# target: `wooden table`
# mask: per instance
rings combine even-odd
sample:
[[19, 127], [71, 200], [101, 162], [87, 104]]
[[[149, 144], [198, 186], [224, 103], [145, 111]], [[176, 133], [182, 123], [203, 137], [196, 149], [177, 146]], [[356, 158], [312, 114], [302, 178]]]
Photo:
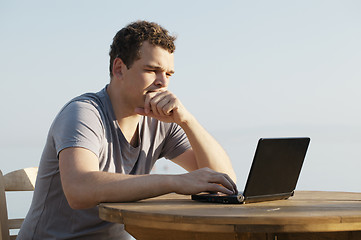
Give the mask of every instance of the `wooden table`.
[[151, 199], [130, 203], [103, 203], [99, 205], [99, 214], [101, 218], [107, 221], [124, 224], [126, 230], [137, 239], [248, 239], [264, 240], [275, 239], [279, 240], [286, 239], [298, 240], [313, 239], [333, 239], [337, 240], [350, 239], [361, 239], [361, 193], [325, 192], [297, 191], [294, 197], [287, 200], [247, 204], [243, 205], [239, 204], [232, 205], [204, 203], [192, 201], [189, 196], [171, 194]]

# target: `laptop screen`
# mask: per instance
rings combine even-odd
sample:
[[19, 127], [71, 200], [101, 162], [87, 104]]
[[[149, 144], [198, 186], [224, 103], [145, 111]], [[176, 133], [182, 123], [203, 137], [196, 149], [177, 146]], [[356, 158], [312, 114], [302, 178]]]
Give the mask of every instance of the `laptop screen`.
[[244, 191], [244, 196], [248, 197], [264, 195], [270, 195], [282, 193], [288, 193], [293, 192], [296, 186], [310, 140], [310, 138], [261, 138], [259, 141], [251, 168]]

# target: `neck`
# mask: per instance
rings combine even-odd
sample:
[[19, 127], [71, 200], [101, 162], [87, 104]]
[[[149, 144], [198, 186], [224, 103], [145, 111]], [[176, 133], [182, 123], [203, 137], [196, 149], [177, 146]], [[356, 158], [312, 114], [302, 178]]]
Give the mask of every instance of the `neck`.
[[139, 119], [139, 115], [138, 115], [134, 112], [135, 108], [126, 98], [125, 100], [125, 94], [123, 94], [118, 86], [114, 86], [113, 81], [112, 83], [111, 81], [106, 90], [109, 96], [115, 114], [118, 121], [122, 120], [123, 118], [136, 117]]
[[139, 121], [141, 116], [134, 112], [135, 107], [128, 103], [121, 93], [116, 90], [120, 88], [114, 87], [111, 82], [107, 88], [107, 92], [110, 98], [115, 116], [119, 126], [123, 134], [127, 141], [133, 145], [134, 139], [137, 144], [137, 129]]

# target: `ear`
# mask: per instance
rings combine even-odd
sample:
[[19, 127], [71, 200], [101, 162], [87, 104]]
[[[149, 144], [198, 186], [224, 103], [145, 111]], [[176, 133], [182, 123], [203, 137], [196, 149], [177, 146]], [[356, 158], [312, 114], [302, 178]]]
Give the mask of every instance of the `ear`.
[[123, 74], [123, 70], [124, 72], [125, 68], [127, 68], [123, 61], [119, 58], [115, 58], [115, 60], [113, 62], [113, 66], [112, 71], [113, 77], [118, 78], [122, 78]]

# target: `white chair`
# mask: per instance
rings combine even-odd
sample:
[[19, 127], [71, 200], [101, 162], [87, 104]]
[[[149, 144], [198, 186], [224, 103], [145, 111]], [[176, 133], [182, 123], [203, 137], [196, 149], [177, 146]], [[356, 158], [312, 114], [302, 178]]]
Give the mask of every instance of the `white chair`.
[[10, 172], [4, 175], [2, 173], [0, 169], [0, 240], [11, 240], [16, 239], [16, 235], [10, 234], [10, 229], [20, 229], [21, 225], [25, 218], [19, 219], [8, 219], [8, 214], [6, 200], [6, 191], [33, 191], [35, 186], [36, 177], [37, 175], [38, 169], [36, 166], [31, 168], [26, 168]]

